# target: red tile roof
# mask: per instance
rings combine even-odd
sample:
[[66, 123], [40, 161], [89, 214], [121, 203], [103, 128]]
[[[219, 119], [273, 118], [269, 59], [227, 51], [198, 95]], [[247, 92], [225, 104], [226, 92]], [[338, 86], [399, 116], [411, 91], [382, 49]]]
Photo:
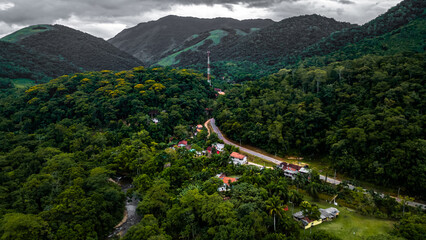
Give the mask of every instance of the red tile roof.
[[187, 141], [183, 140], [179, 142], [178, 145], [184, 144], [182, 145], [187, 145]]
[[232, 152], [230, 156], [234, 158], [241, 159], [241, 160], [245, 158], [247, 156], [238, 153], [236, 152]]
[[223, 182], [229, 186], [230, 181], [232, 183], [237, 181], [237, 179], [236, 178], [224, 177], [222, 178]]

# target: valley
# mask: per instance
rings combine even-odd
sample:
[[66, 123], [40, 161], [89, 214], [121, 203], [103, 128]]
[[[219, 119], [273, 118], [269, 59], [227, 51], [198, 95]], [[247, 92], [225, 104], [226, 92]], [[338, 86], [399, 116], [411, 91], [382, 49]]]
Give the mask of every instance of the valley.
[[[426, 142], [425, 138], [426, 70], [425, 51], [426, 27], [425, 2], [420, 0], [404, 0], [361, 26], [316, 14], [301, 15], [280, 20], [260, 19], [241, 20], [220, 17], [208, 19], [170, 15], [154, 21], [143, 22], [123, 30], [108, 41], [60, 24], [39, 24], [26, 27], [0, 38], [0, 239], [123, 239], [255, 239], [276, 240], [361, 239], [419, 240], [426, 238]], [[334, 208], [332, 215], [325, 209]]]

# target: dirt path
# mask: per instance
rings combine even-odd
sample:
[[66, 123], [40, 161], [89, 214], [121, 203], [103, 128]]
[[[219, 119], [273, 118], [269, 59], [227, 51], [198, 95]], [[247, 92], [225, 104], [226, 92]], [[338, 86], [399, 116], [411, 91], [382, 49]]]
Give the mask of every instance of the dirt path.
[[207, 139], [208, 137], [209, 139], [210, 133], [211, 135], [210, 126], [209, 128], [210, 120], [212, 119], [207, 120], [204, 124], [204, 125], [208, 131]]

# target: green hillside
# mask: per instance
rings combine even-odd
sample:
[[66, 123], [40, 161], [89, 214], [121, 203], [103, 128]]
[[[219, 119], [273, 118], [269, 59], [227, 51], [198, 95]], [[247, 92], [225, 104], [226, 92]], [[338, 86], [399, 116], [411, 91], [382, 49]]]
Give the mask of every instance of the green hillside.
[[53, 29], [54, 28], [50, 25], [33, 25], [19, 30], [0, 39], [2, 41], [10, 42], [15, 43], [20, 41], [24, 39], [25, 38], [38, 33], [48, 31]]
[[[170, 55], [162, 59], [157, 63], [154, 65], [165, 66], [172, 66], [178, 64], [179, 64], [180, 60], [176, 59], [179, 55], [188, 51], [198, 51], [200, 47], [204, 45], [208, 42], [207, 47], [214, 46], [220, 44], [221, 41], [223, 37], [225, 37], [229, 34], [227, 31], [218, 29], [220, 30], [216, 30], [210, 31], [208, 37], [204, 38], [200, 41], [193, 45], [189, 46], [184, 49]], [[199, 38], [199, 35], [193, 36], [187, 40], [191, 41], [195, 39]]]
[[303, 64], [310, 66], [311, 65], [316, 65], [318, 66], [330, 63], [336, 61], [340, 61], [354, 59], [361, 57], [368, 54], [384, 56], [382, 55], [393, 55], [399, 53], [420, 53], [426, 51], [426, 18], [419, 18], [393, 31], [374, 38], [368, 38], [358, 42], [350, 44], [336, 51], [326, 55], [325, 56], [315, 57], [304, 59]]

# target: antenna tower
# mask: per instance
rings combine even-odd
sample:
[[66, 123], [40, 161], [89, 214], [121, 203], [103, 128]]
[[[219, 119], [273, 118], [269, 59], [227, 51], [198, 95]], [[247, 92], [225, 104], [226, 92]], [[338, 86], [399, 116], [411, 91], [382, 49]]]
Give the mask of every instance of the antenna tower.
[[207, 80], [211, 87], [211, 79], [210, 72], [211, 74], [210, 61], [210, 51], [207, 51]]

